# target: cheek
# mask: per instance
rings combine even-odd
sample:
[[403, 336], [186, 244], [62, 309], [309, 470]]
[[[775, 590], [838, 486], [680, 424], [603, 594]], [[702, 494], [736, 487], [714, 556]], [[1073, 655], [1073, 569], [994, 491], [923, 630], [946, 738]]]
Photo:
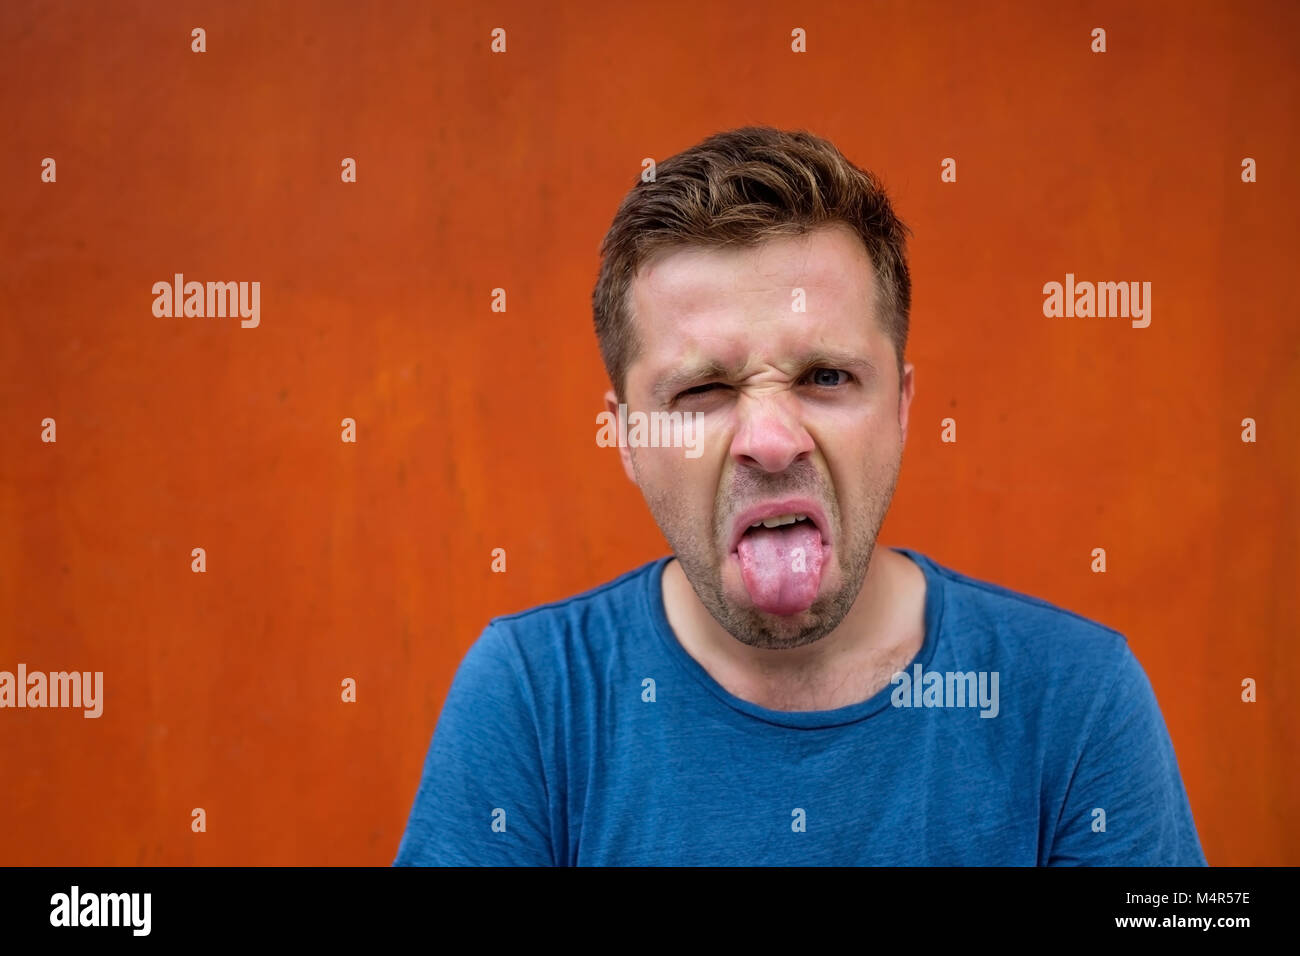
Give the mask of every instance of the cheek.
[[682, 450], [670, 448], [638, 448], [631, 451], [634, 466], [639, 478], [662, 492], [667, 492], [692, 482], [698, 480], [698, 471], [693, 467], [697, 461], [685, 459]]
[[682, 449], [643, 448], [634, 450], [634, 460], [638, 473], [638, 483], [666, 509], [675, 514], [696, 517], [711, 513], [717, 492], [719, 477], [717, 462], [707, 457], [687, 458]]
[[900, 436], [896, 428], [891, 428], [888, 423], [873, 421], [870, 429], [863, 428], [860, 422], [856, 429], [827, 435], [824, 442], [819, 442], [834, 486], [841, 498], [855, 499], [870, 495], [894, 472], [901, 449]]

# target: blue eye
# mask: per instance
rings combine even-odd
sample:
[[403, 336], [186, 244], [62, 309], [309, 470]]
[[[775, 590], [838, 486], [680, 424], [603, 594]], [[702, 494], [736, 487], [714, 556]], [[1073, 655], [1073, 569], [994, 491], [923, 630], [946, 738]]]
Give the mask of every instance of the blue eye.
[[[810, 377], [813, 384], [825, 387], [834, 387], [845, 383], [849, 377], [848, 373], [838, 369], [824, 368], [820, 368], [813, 370]], [[842, 375], [846, 377], [843, 382], [837, 377]], [[826, 380], [829, 375], [830, 379]]]

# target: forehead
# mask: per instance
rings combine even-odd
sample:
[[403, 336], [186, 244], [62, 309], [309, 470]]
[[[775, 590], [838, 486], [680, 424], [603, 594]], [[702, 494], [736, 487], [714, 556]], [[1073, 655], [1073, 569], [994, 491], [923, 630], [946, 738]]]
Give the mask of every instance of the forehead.
[[[875, 311], [876, 284], [871, 260], [861, 240], [847, 225], [836, 223], [800, 236], [779, 238], [746, 248], [683, 246], [660, 251], [639, 268], [631, 288], [631, 311], [640, 347], [634, 369], [652, 373], [682, 362], [707, 360], [738, 367], [754, 359], [778, 361], [810, 348], [856, 349], [866, 355], [882, 335]], [[797, 311], [795, 289], [802, 290], [804, 311]]]

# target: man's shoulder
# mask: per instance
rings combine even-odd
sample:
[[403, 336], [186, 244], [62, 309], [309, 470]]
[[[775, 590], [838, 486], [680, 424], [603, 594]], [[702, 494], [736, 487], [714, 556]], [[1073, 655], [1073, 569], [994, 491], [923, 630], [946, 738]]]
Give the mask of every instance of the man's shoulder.
[[663, 557], [646, 563], [593, 587], [567, 597], [491, 618], [480, 640], [496, 639], [513, 645], [523, 659], [535, 659], [540, 655], [557, 651], [568, 654], [578, 644], [585, 653], [602, 653], [609, 650], [618, 639], [652, 626], [651, 616], [650, 587], [668, 557]]
[[925, 555], [902, 549], [924, 566], [931, 584], [938, 582], [942, 590], [941, 631], [957, 653], [989, 659], [1004, 659], [1024, 668], [1076, 673], [1081, 668], [1113, 672], [1129, 654], [1128, 639], [1120, 630], [1047, 599], [953, 569]]

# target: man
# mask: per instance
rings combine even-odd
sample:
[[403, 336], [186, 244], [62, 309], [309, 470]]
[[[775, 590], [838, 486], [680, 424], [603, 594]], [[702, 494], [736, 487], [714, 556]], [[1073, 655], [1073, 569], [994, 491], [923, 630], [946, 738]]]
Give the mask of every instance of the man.
[[910, 301], [904, 226], [876, 181], [817, 136], [751, 127], [719, 134], [668, 160], [626, 196], [605, 239], [594, 301], [597, 335], [613, 388], [604, 396], [609, 412], [678, 414], [696, 453], [668, 443], [622, 442], [621, 463], [641, 491], [673, 553], [582, 595], [491, 621], [460, 665], [438, 722], [396, 865], [890, 865], [1205, 864], [1168, 734], [1149, 682], [1121, 634], [1044, 602], [957, 574], [914, 550], [874, 547], [898, 477], [915, 382], [904, 356]]

